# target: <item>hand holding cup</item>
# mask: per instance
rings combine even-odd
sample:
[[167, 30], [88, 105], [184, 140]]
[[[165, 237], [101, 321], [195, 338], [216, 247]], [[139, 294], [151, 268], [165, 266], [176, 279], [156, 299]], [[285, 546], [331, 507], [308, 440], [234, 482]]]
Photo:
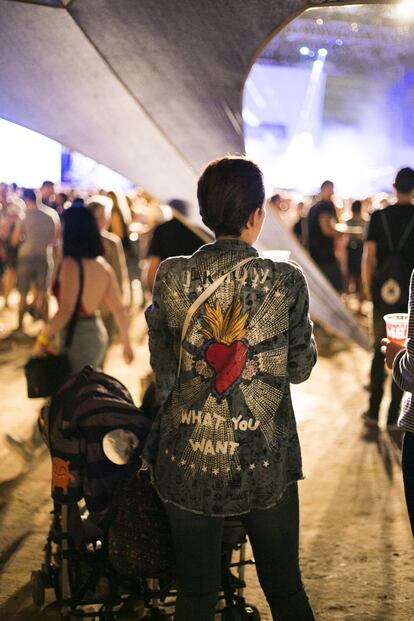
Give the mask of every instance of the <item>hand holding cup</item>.
[[386, 330], [387, 338], [382, 339], [381, 344], [381, 352], [385, 357], [386, 366], [392, 370], [392, 368], [395, 357], [405, 346], [408, 330], [408, 313], [392, 313], [384, 316], [384, 320], [386, 324]]
[[405, 347], [399, 343], [392, 341], [387, 338], [383, 338], [381, 342], [381, 352], [385, 357], [385, 362], [387, 367], [392, 371], [393, 364], [395, 356]]

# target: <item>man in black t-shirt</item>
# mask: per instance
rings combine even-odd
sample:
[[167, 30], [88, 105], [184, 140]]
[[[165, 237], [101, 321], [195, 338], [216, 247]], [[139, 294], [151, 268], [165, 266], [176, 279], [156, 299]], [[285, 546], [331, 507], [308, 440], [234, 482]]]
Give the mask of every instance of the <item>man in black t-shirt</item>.
[[148, 252], [149, 265], [147, 275], [147, 283], [150, 290], [152, 289], [158, 267], [161, 262], [170, 257], [177, 256], [186, 256], [191, 255], [203, 245], [213, 240], [208, 234], [194, 226], [185, 224], [187, 212], [187, 206], [185, 202], [174, 198], [169, 204], [173, 209], [176, 215], [170, 220], [156, 227], [153, 233]]
[[[414, 187], [414, 171], [410, 168], [403, 168], [397, 174], [394, 185], [397, 196], [397, 202], [373, 213], [368, 228], [364, 249], [362, 264], [362, 277], [366, 299], [371, 299], [373, 279], [377, 270], [381, 268], [392, 253], [384, 224], [384, 218], [388, 227], [393, 247], [397, 249], [401, 237], [411, 225], [408, 237], [399, 252], [410, 273], [414, 267], [414, 206], [412, 202]], [[374, 300], [373, 307], [373, 317], [374, 353], [371, 369], [369, 410], [362, 415], [367, 424], [376, 426], [378, 422], [378, 416], [383, 394], [383, 388], [385, 376], [384, 359], [381, 350], [381, 341], [386, 335], [385, 323], [383, 317], [384, 311]], [[398, 418], [403, 393], [394, 381], [392, 382], [391, 401], [388, 411], [387, 425], [389, 429], [395, 428]], [[407, 306], [397, 305], [386, 312], [407, 312]]]
[[335, 207], [331, 199], [334, 191], [334, 186], [332, 181], [327, 180], [321, 184], [320, 199], [316, 204], [311, 207], [308, 217], [308, 247], [311, 256], [325, 276], [332, 285], [338, 292], [342, 292], [343, 288], [342, 276], [340, 266], [335, 255], [335, 238], [341, 235], [335, 228], [337, 221], [337, 217]]

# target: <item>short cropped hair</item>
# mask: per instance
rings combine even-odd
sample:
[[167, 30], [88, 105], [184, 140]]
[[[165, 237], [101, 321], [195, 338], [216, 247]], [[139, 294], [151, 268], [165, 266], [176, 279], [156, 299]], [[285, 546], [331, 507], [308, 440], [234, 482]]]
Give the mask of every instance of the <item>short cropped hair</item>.
[[357, 214], [361, 213], [362, 208], [362, 204], [360, 200], [356, 200], [352, 203], [351, 208], [351, 210], [353, 214]]
[[63, 255], [73, 257], [78, 259], [83, 258], [95, 258], [104, 254], [104, 250], [101, 238], [94, 215], [90, 210], [83, 206], [75, 207], [68, 208], [64, 213], [63, 220]]
[[47, 187], [52, 188], [54, 187], [54, 183], [53, 182], [49, 180], [44, 180], [46, 181], [43, 181], [41, 188], [43, 188]]
[[26, 188], [23, 190], [22, 197], [22, 198], [36, 203], [37, 201], [37, 197], [35, 191], [32, 189]]
[[399, 170], [396, 176], [394, 185], [398, 193], [404, 194], [408, 194], [414, 190], [414, 171], [411, 167], [406, 167]]
[[204, 224], [218, 235], [240, 236], [241, 232], [245, 226], [251, 214], [263, 206], [265, 195], [262, 172], [254, 162], [242, 156], [225, 156], [209, 163], [199, 179], [197, 193], [200, 212]]

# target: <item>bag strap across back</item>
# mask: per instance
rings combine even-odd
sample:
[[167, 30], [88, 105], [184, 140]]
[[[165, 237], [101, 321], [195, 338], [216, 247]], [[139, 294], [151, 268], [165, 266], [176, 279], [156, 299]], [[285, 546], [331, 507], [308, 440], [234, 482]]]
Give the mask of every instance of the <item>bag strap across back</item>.
[[224, 274], [219, 277], [212, 283], [200, 294], [189, 308], [185, 317], [181, 333], [180, 346], [179, 362], [178, 366], [177, 377], [180, 375], [182, 359], [183, 345], [192, 318], [197, 310], [216, 290], [224, 281], [228, 275], [232, 273], [247, 263], [257, 258], [258, 257], [248, 257], [239, 262]]
[[75, 306], [71, 317], [69, 322], [65, 340], [65, 349], [69, 349], [72, 343], [75, 329], [78, 317], [79, 310], [81, 303], [81, 298], [83, 293], [84, 283], [84, 272], [81, 258], [77, 260], [79, 267], [79, 289], [77, 298]]
[[389, 226], [387, 219], [383, 210], [380, 211], [380, 212], [384, 230], [386, 235], [388, 244], [391, 252], [397, 251], [397, 252], [401, 251], [405, 244], [414, 226], [414, 215], [411, 219], [403, 234], [400, 239], [398, 244], [396, 248], [395, 247], [392, 238]]

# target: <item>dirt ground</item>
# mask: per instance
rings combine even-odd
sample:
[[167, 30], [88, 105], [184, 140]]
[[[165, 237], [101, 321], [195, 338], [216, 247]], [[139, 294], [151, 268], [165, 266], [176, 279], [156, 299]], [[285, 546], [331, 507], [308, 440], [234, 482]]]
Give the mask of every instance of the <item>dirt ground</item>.
[[[318, 621], [411, 621], [414, 617], [414, 548], [405, 508], [400, 469], [400, 434], [365, 430], [359, 418], [367, 403], [367, 392], [363, 387], [368, 378], [369, 355], [355, 346], [321, 335], [319, 360], [310, 379], [304, 384], [292, 387], [302, 446], [307, 479], [300, 484], [301, 504], [301, 553], [303, 578]], [[15, 465], [15, 476], [0, 485], [0, 621], [40, 621], [58, 618], [54, 612], [37, 611], [31, 601], [29, 583], [30, 571], [39, 567], [50, 516], [49, 479], [50, 470], [48, 456], [43, 453], [29, 462], [9, 451], [4, 441], [4, 433], [11, 431], [28, 435], [36, 407], [26, 399], [21, 367], [27, 355], [28, 347], [20, 344], [14, 347], [0, 347], [1, 386], [2, 392], [0, 455], [10, 472], [10, 463]], [[119, 348], [115, 346], [111, 353], [108, 370], [126, 383], [136, 398], [139, 375], [144, 375], [148, 363], [145, 340], [137, 340], [137, 358], [132, 368], [127, 369], [121, 360]], [[258, 607], [263, 621], [271, 618], [252, 567], [247, 570], [247, 600]]]

